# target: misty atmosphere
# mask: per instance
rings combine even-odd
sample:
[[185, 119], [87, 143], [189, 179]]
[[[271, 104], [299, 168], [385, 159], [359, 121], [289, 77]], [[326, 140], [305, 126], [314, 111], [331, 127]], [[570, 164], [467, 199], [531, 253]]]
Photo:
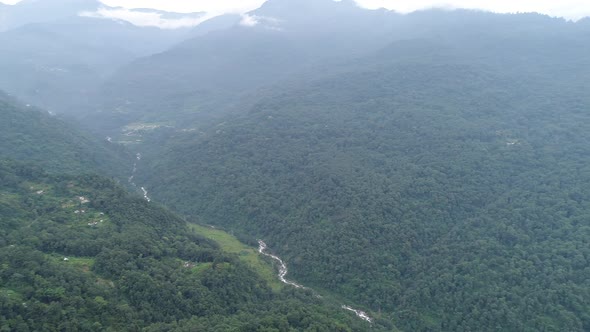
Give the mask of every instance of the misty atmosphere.
[[267, 0], [233, 1], [173, 0], [8, 0], [0, 3], [0, 331], [547, 331], [590, 331], [590, 17], [590, 6], [574, 0], [553, 1]]

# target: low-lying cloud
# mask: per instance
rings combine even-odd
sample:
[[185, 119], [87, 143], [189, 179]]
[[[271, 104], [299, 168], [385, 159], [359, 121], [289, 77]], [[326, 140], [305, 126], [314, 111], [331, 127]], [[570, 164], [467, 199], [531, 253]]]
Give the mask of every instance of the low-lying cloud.
[[101, 8], [93, 12], [84, 12], [80, 13], [80, 16], [109, 19], [114, 19], [127, 21], [138, 26], [152, 26], [164, 29], [173, 29], [191, 27], [195, 26], [210, 18], [212, 16], [202, 13], [195, 13], [173, 18], [167, 17], [166, 12], [126, 9], [128, 8]]
[[590, 16], [590, 2], [587, 0], [409, 0], [405, 1], [395, 0], [356, 0], [357, 3], [363, 7], [372, 9], [381, 8], [385, 8], [403, 13], [409, 13], [417, 10], [433, 8], [461, 9], [476, 9], [490, 11], [500, 13], [510, 13], [535, 12], [552, 16], [563, 17], [567, 19], [576, 20], [585, 17]]
[[[501, 13], [534, 12], [576, 20], [583, 17], [590, 16], [590, 1], [586, 0], [355, 0], [361, 7], [370, 8], [385, 8], [403, 13], [407, 13], [422, 9], [435, 8], [455, 8], [478, 9]], [[113, 6], [123, 6], [129, 8], [139, 8], [143, 7], [158, 8], [164, 10], [183, 12], [194, 11], [205, 11], [216, 15], [224, 13], [244, 13], [259, 8], [266, 0], [165, 0], [100, 0], [105, 4]]]
[[259, 23], [257, 16], [253, 15], [244, 14], [243, 13], [242, 18], [239, 24], [242, 26], [248, 27], [252, 27], [258, 25]]
[[[385, 8], [403, 13], [407, 13], [422, 9], [435, 8], [454, 8], [477, 9], [501, 13], [535, 12], [575, 20], [585, 17], [590, 16], [590, 1], [586, 0], [354, 0], [362, 7], [374, 9], [379, 8]], [[134, 0], [99, 0], [107, 6], [130, 8], [155, 8], [168, 11], [189, 13], [194, 12], [208, 12], [210, 17], [227, 13], [245, 13], [261, 6], [266, 0]], [[128, 20], [132, 19], [141, 24], [171, 27], [172, 26], [186, 26], [198, 21], [194, 18], [189, 18], [177, 20], [164, 20], [160, 17], [149, 15], [119, 11], [107, 13], [103, 12], [96, 14], [106, 17], [115, 17], [119, 19]], [[0, 0], [0, 2], [14, 4], [20, 0]]]
[[266, 0], [99, 0], [103, 3], [109, 6], [117, 7], [120, 6], [128, 8], [157, 8], [161, 10], [176, 12], [189, 12], [202, 11], [218, 15], [226, 13], [244, 13], [260, 7]]

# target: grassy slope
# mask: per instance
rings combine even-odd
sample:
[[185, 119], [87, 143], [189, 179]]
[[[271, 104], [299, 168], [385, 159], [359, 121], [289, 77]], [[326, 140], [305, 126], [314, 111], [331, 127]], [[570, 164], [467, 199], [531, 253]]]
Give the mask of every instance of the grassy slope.
[[263, 278], [271, 287], [275, 291], [281, 290], [283, 286], [277, 278], [276, 273], [272, 267], [262, 259], [257, 250], [242, 243], [235, 237], [221, 230], [210, 227], [194, 224], [190, 224], [190, 228], [199, 234], [218, 243], [222, 250], [228, 253], [237, 254], [240, 259], [247, 264]]

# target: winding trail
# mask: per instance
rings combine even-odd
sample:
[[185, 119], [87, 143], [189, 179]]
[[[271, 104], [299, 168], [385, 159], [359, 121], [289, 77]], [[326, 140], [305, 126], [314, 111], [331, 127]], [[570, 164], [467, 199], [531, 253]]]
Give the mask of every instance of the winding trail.
[[[278, 276], [281, 282], [288, 285], [301, 289], [310, 289], [292, 281], [287, 280], [285, 277], [287, 275], [288, 271], [287, 267], [283, 260], [277, 256], [267, 252], [268, 248], [267, 244], [262, 240], [258, 240], [259, 247], [258, 249], [259, 253], [263, 255], [271, 258], [279, 263], [279, 271]], [[351, 307], [346, 305], [342, 305], [341, 308], [345, 310], [351, 311], [355, 313], [357, 317], [367, 322], [372, 323], [373, 319], [365, 312]]]

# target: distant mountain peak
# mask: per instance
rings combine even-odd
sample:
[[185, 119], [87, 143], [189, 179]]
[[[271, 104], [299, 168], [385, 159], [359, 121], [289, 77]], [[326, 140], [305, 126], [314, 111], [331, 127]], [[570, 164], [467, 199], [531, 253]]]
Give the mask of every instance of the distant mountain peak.
[[0, 25], [0, 30], [6, 30], [32, 23], [39, 23], [53, 21], [64, 18], [76, 16], [80, 11], [93, 11], [103, 6], [98, 0], [23, 0], [14, 5], [2, 7], [4, 16]]
[[203, 12], [193, 13], [177, 13], [148, 8], [130, 9], [122, 7], [110, 7], [97, 0], [23, 0], [15, 5], [0, 7], [0, 31], [13, 29], [30, 23], [44, 23], [79, 16], [130, 22], [137, 26], [159, 27], [165, 29], [172, 29], [194, 27], [207, 18], [207, 14]]

